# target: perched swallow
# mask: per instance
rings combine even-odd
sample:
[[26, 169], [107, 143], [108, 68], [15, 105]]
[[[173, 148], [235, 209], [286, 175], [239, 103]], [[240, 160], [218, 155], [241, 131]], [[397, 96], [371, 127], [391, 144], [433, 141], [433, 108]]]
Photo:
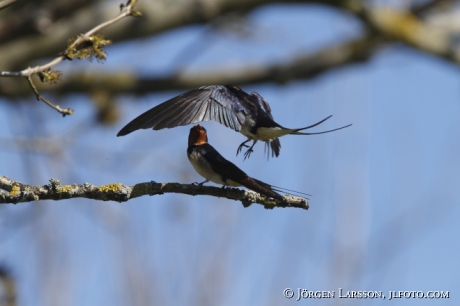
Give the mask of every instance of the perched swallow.
[[[269, 155], [278, 157], [281, 146], [278, 138], [287, 134], [300, 135], [311, 135], [327, 133], [351, 126], [349, 125], [327, 131], [312, 133], [299, 132], [314, 127], [333, 116], [330, 116], [316, 123], [306, 127], [293, 129], [283, 127], [274, 121], [269, 104], [256, 92], [249, 94], [234, 85], [215, 85], [213, 86], [204, 86], [184, 93], [156, 106], [137, 117], [120, 130], [117, 136], [124, 136], [136, 130], [152, 128], [156, 130], [191, 124], [204, 121], [214, 120], [245, 135], [248, 139], [239, 145], [237, 155], [245, 146], [250, 148], [245, 152], [245, 160], [253, 151], [253, 147], [259, 140], [265, 142]], [[246, 143], [252, 140], [253, 142], [250, 147]]]
[[264, 195], [281, 201], [285, 201], [284, 197], [277, 193], [281, 189], [286, 189], [270, 185], [259, 180], [252, 178], [232, 163], [226, 159], [208, 143], [207, 133], [205, 128], [199, 125], [195, 125], [190, 131], [188, 141], [187, 155], [189, 160], [194, 168], [200, 175], [206, 179], [201, 185], [209, 181], [226, 186], [243, 186]]

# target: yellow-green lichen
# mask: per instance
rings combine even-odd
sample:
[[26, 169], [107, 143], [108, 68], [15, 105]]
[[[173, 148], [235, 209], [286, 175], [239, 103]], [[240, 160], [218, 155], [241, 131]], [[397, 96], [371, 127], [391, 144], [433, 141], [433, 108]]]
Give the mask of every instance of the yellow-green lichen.
[[118, 183], [111, 183], [106, 185], [100, 186], [96, 189], [100, 192], [106, 192], [104, 193], [111, 192], [117, 192], [121, 190], [121, 188], [122, 184]]
[[274, 200], [265, 198], [265, 203], [263, 204], [265, 209], [272, 209], [277, 206], [278, 206], [276, 201]]
[[87, 40], [81, 42], [79, 46], [75, 46], [75, 42], [77, 41], [78, 37], [73, 37], [69, 40], [67, 49], [65, 54], [68, 59], [78, 58], [76, 59], [90, 59], [95, 58], [101, 62], [105, 60], [107, 56], [105, 52], [102, 48], [112, 43], [110, 40], [105, 40], [102, 35], [93, 35]]
[[135, 10], [131, 11], [130, 16], [137, 17], [141, 17], [143, 16], [142, 12], [138, 11], [133, 11]]
[[20, 193], [20, 189], [19, 186], [15, 185], [15, 187], [14, 185], [9, 193], [11, 196], [14, 196]]
[[59, 185], [57, 186], [56, 187], [56, 192], [61, 193], [66, 193], [71, 191], [72, 190], [72, 186], [70, 185], [62, 185], [64, 186]]
[[62, 75], [62, 73], [61, 71], [48, 69], [48, 70], [41, 72], [38, 73], [38, 75], [41, 81], [44, 82], [55, 84], [59, 81]]

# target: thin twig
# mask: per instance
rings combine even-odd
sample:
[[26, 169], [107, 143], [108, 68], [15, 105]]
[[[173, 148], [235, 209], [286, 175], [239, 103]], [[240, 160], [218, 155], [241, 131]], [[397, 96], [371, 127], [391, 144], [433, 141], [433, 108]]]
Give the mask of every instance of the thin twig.
[[40, 200], [61, 200], [73, 198], [86, 198], [95, 200], [125, 202], [131, 199], [146, 195], [152, 196], [167, 193], [178, 193], [190, 195], [205, 195], [225, 198], [242, 202], [246, 208], [252, 203], [260, 204], [269, 209], [277, 207], [295, 207], [305, 209], [309, 208], [308, 200], [303, 198], [289, 195], [284, 196], [285, 201], [281, 201], [266, 197], [250, 190], [244, 190], [236, 188], [223, 188], [208, 186], [199, 186], [191, 184], [167, 183], [160, 183], [152, 182], [135, 184], [135, 186], [129, 186], [119, 183], [113, 183], [101, 186], [95, 186], [87, 183], [83, 184], [61, 185], [59, 180], [50, 179], [50, 185], [40, 186], [35, 186], [27, 185], [0, 175], [0, 188], [7, 192], [0, 191], [0, 204], [13, 203], [28, 202]]
[[[44, 72], [48, 70], [52, 67], [69, 58], [64, 51], [64, 53], [47, 63], [46, 64], [28, 68], [21, 71], [12, 72], [6, 71], [0, 71], [0, 76], [5, 77], [26, 77], [38, 100], [42, 101], [65, 116], [73, 113], [73, 110], [69, 109], [62, 109], [58, 106], [56, 106], [41, 96], [30, 78], [32, 75]], [[127, 5], [121, 5], [121, 10], [118, 16], [93, 28], [87, 32], [80, 35], [78, 37], [66, 50], [71, 50], [83, 43], [83, 42], [90, 41], [92, 35], [103, 28], [108, 26], [127, 16], [134, 15], [138, 16], [140, 13], [133, 11], [132, 9], [136, 1], [134, 0], [129, 0]]]
[[[78, 37], [67, 49], [72, 49], [76, 47], [82, 43], [91, 39], [91, 35], [103, 28], [108, 26], [127, 16], [131, 15], [132, 10], [131, 0], [128, 5], [122, 7], [120, 14], [114, 18], [102, 24], [95, 27], [87, 32], [80, 35]], [[9, 77], [28, 77], [34, 74], [45, 71], [56, 65], [61, 62], [68, 58], [64, 54], [57, 57], [46, 64], [28, 68], [21, 71], [14, 72], [2, 71], [0, 72], [0, 76]]]
[[0, 10], [1, 10], [13, 4], [19, 0], [0, 0]]
[[31, 76], [28, 76], [27, 79], [28, 83], [34, 92], [37, 100], [41, 100], [42, 101], [52, 108], [54, 109], [60, 113], [64, 116], [73, 114], [75, 112], [71, 109], [69, 108], [61, 109], [59, 105], [55, 105], [46, 99], [42, 96], [40, 94], [35, 86], [32, 81]]

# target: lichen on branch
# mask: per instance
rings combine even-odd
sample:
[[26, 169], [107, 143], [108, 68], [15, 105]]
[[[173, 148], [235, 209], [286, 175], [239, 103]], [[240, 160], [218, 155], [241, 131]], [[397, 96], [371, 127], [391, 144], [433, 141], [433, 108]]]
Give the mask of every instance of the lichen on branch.
[[[107, 54], [102, 48], [112, 43], [110, 42], [112, 41], [104, 39], [103, 35], [93, 35], [87, 39], [82, 38], [84, 41], [80, 44], [76, 43], [79, 38], [75, 37], [69, 38], [68, 46], [65, 52], [65, 57], [71, 60], [75, 58], [80, 59], [87, 59], [91, 60], [94, 58], [96, 58], [98, 62], [102, 62], [106, 60]], [[83, 35], [79, 37], [84, 37]]]
[[199, 186], [191, 184], [167, 183], [148, 182], [136, 184], [135, 186], [129, 186], [119, 183], [112, 183], [100, 186], [95, 186], [88, 183], [81, 184], [61, 185], [60, 180], [50, 179], [49, 184], [41, 186], [31, 186], [8, 178], [0, 175], [0, 204], [28, 202], [43, 200], [62, 200], [74, 198], [85, 198], [95, 200], [125, 202], [135, 198], [148, 195], [150, 196], [161, 195], [167, 193], [180, 193], [194, 196], [199, 195], [205, 195], [224, 198], [241, 202], [246, 208], [253, 203], [261, 204], [268, 209], [272, 209], [276, 207], [293, 207], [305, 209], [309, 209], [309, 204], [307, 200], [303, 198], [289, 195], [284, 196], [285, 201], [280, 201], [266, 197], [250, 190], [246, 190], [235, 188], [222, 188], [210, 186]]

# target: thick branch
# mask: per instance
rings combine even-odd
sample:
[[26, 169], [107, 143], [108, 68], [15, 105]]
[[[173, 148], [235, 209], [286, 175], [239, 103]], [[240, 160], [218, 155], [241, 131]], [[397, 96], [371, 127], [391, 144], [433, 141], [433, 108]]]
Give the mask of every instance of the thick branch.
[[[86, 92], [100, 89], [113, 93], [127, 93], [142, 94], [166, 90], [192, 88], [207, 84], [246, 84], [266, 82], [273, 82], [282, 83], [295, 79], [308, 79], [340, 66], [367, 60], [375, 52], [375, 46], [382, 42], [388, 42], [394, 39], [406, 41], [413, 45], [428, 43], [424, 49], [450, 60], [459, 61], [459, 56], [445, 48], [448, 43], [446, 36], [441, 34], [441, 44], [434, 43], [440, 40], [425, 37], [438, 36], [437, 31], [424, 31], [423, 23], [416, 19], [410, 17], [406, 20], [405, 14], [391, 11], [383, 13], [376, 8], [375, 13], [370, 12], [366, 19], [363, 8], [339, 5], [340, 1], [327, 1], [322, 4], [334, 5], [339, 8], [348, 10], [352, 12], [360, 11], [361, 18], [374, 25], [373, 28], [377, 31], [366, 36], [340, 45], [329, 47], [312, 54], [305, 54], [287, 62], [263, 66], [245, 66], [234, 69], [218, 70], [184, 74], [180, 72], [166, 77], [138, 77], [132, 74], [120, 73], [82, 75], [77, 73], [49, 89], [64, 94], [78, 92]], [[206, 1], [205, 7], [211, 3], [225, 7], [227, 11], [234, 10], [239, 6], [249, 10], [261, 4], [272, 2], [263, 0], [257, 1], [235, 2], [227, 8], [224, 0]], [[27, 88], [21, 87], [20, 83], [8, 81], [2, 83], [0, 90], [4, 95], [17, 97], [28, 94]], [[183, 19], [179, 22], [175, 18], [184, 14], [182, 7], [166, 7], [165, 16], [171, 17], [168, 22], [187, 23], [203, 19], [189, 12], [188, 18]], [[165, 20], [162, 15], [154, 20], [155, 27], [163, 28]], [[154, 7], [147, 7], [147, 13], [155, 13]], [[416, 11], [419, 13], [425, 11], [424, 7]], [[219, 14], [211, 15], [215, 17], [224, 12], [219, 10]], [[434, 45], [436, 50], [431, 49], [428, 45]], [[136, 30], [134, 34], [129, 34], [137, 35], [141, 33]], [[353, 3], [349, 0], [341, 3]], [[392, 20], [397, 20], [392, 27]], [[160, 1], [154, 5], [162, 5]], [[167, 26], [174, 27], [173, 23]], [[415, 37], [421, 38], [419, 42]], [[144, 18], [151, 22], [150, 18]], [[114, 25], [113, 29], [119, 28]], [[40, 91], [44, 90], [39, 86]], [[410, 30], [419, 28], [415, 31]]]
[[[191, 24], [208, 22], [231, 12], [247, 12], [264, 5], [280, 1], [272, 0], [223, 0], [183, 1], [171, 6], [171, 0], [160, 0], [152, 2], [140, 2], [138, 7], [147, 18], [127, 20], [123, 25], [116, 24], [106, 29], [105, 35], [117, 41], [129, 40], [149, 36], [175, 28]], [[0, 46], [0, 54], [2, 54], [2, 69], [14, 69], [14, 67], [20, 67], [34, 59], [48, 57], [61, 51], [63, 42], [75, 33], [84, 32], [89, 23], [97, 24], [109, 19], [113, 16], [113, 9], [95, 10], [93, 6], [81, 10], [72, 17], [47, 27], [47, 32], [54, 35], [38, 35], [22, 38]], [[372, 18], [367, 18], [362, 0], [290, 0], [282, 3], [313, 3], [321, 5], [326, 5], [349, 12], [358, 18], [383, 31]], [[425, 12], [431, 7], [421, 6], [414, 9], [417, 14]], [[435, 0], [434, 3], [438, 4], [442, 1]], [[444, 57], [452, 61], [452, 57]], [[30, 48], [31, 44], [35, 48]]]
[[140, 183], [133, 186], [128, 186], [118, 183], [113, 183], [101, 186], [95, 186], [87, 183], [83, 184], [60, 185], [60, 181], [54, 179], [50, 179], [50, 184], [43, 186], [32, 186], [21, 183], [0, 175], [0, 188], [8, 192], [0, 192], [0, 204], [13, 203], [28, 202], [40, 200], [61, 200], [73, 198], [86, 198], [95, 200], [125, 202], [131, 199], [146, 195], [160, 195], [166, 193], [178, 193], [192, 195], [207, 195], [217, 197], [221, 197], [242, 202], [245, 207], [249, 206], [252, 203], [260, 204], [269, 209], [276, 207], [294, 207], [308, 209], [309, 205], [307, 200], [302, 198], [288, 195], [285, 196], [285, 202], [281, 202], [261, 195], [253, 191], [234, 188], [222, 188], [207, 186], [198, 186], [190, 184], [168, 183], [158, 183], [154, 182], [146, 183]]
[[[314, 53], [297, 57], [287, 62], [261, 66], [255, 66], [247, 65], [238, 69], [231, 69], [211, 71], [201, 71], [193, 74], [189, 73], [179, 74], [165, 77], [139, 78], [134, 76], [124, 75], [129, 79], [113, 74], [103, 78], [94, 74], [85, 76], [77, 75], [62, 85], [69, 86], [84, 92], [92, 88], [102, 90], [107, 89], [113, 93], [132, 93], [143, 94], [158, 91], [192, 88], [212, 84], [251, 84], [267, 82], [274, 82], [282, 84], [295, 79], [309, 79], [335, 68], [354, 63], [363, 62], [367, 60], [374, 50], [375, 40], [366, 37], [339, 45], [326, 48]], [[59, 93], [61, 83], [54, 87]]]
[[[105, 74], [92, 72], [91, 74], [79, 73], [69, 74], [57, 84], [50, 86], [41, 86], [40, 91], [50, 91], [61, 94], [80, 93], [87, 93], [93, 91], [101, 90], [115, 94], [147, 94], [161, 91], [192, 88], [212, 84], [254, 84], [266, 82], [274, 82], [282, 84], [297, 79], [310, 79], [334, 69], [347, 65], [364, 62], [372, 56], [377, 46], [384, 41], [380, 38], [364, 37], [333, 46], [327, 47], [316, 52], [302, 55], [293, 58], [288, 61], [262, 66], [246, 65], [235, 68], [210, 71], [201, 71], [194, 73], [180, 73], [169, 76], [159, 77], [138, 76], [132, 73], [112, 72]], [[21, 83], [16, 82], [15, 84], [0, 85], [0, 92], [7, 96], [16, 97], [27, 95], [29, 91], [27, 87], [21, 87]]]
[[[155, 1], [142, 1], [135, 6], [147, 17], [140, 19], [129, 19], [121, 25], [117, 24], [105, 29], [105, 36], [117, 41], [129, 40], [154, 35], [168, 30], [187, 25], [201, 23], [205, 23], [231, 12], [247, 12], [263, 5], [280, 2], [276, 0], [213, 0], [191, 1], [177, 1], [173, 4], [170, 0], [159, 0]], [[73, 16], [49, 26], [46, 31], [54, 35], [37, 35], [26, 37], [0, 45], [0, 54], [2, 54], [2, 69], [16, 69], [33, 60], [51, 56], [61, 51], [64, 42], [74, 34], [86, 31], [88, 24], [97, 24], [112, 18], [115, 8], [109, 7], [97, 11], [93, 6], [79, 11]], [[286, 3], [319, 3], [334, 6], [341, 9], [347, 8], [346, 4], [351, 1], [335, 0], [291, 0]]]
[[417, 49], [442, 58], [460, 65], [460, 50], [456, 49], [453, 43], [453, 39], [449, 32], [437, 27], [424, 22], [411, 12], [403, 12], [382, 8], [376, 8], [366, 13], [366, 19], [369, 25], [381, 34], [391, 39], [395, 39], [411, 46]]
[[421, 4], [417, 3], [415, 5], [412, 9], [412, 11], [415, 15], [420, 16], [433, 9], [448, 5], [453, 5], [454, 0], [432, 0]]

